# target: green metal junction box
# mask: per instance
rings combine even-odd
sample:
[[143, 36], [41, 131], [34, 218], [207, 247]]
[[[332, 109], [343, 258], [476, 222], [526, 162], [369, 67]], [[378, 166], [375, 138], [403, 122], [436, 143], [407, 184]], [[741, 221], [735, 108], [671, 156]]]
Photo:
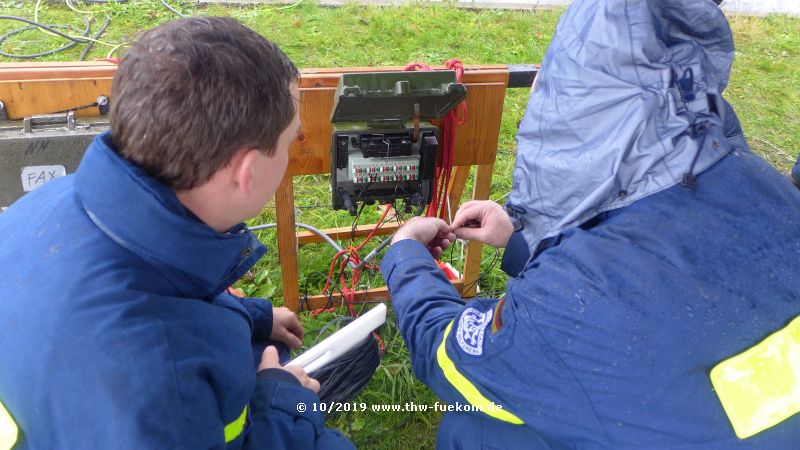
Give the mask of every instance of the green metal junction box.
[[467, 97], [466, 87], [456, 81], [455, 71], [430, 71], [426, 72], [387, 72], [343, 74], [336, 90], [332, 115], [333, 131], [331, 147], [331, 177], [333, 209], [345, 209], [355, 215], [357, 202], [391, 203], [403, 198], [407, 204], [422, 206], [428, 204], [431, 200], [436, 161], [440, 145], [439, 130], [429, 120], [443, 117]]

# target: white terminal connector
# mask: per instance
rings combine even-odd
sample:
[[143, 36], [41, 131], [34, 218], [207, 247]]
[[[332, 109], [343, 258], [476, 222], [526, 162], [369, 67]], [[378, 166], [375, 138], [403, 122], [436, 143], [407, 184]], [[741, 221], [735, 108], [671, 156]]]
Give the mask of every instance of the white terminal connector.
[[382, 182], [412, 181], [419, 179], [419, 156], [413, 156], [411, 157], [375, 158], [351, 157], [350, 164], [350, 172], [353, 182], [359, 184]]

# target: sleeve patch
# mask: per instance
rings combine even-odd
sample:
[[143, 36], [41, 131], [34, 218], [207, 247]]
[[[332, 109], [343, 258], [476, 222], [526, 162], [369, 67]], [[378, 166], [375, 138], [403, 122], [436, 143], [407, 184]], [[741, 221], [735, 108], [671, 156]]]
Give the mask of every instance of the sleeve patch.
[[483, 344], [486, 330], [492, 321], [493, 312], [491, 309], [485, 312], [470, 307], [465, 309], [460, 318], [456, 332], [456, 339], [462, 351], [470, 355], [479, 356], [483, 354]]

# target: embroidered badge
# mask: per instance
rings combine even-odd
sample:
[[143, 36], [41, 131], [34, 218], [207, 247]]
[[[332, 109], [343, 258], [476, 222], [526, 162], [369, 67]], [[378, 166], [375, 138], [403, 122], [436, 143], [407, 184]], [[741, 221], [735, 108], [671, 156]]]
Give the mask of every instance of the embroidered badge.
[[483, 342], [486, 328], [491, 323], [493, 312], [490, 310], [482, 312], [470, 307], [465, 310], [460, 319], [456, 333], [456, 338], [459, 345], [464, 352], [471, 355], [478, 356], [482, 355], [483, 351]]

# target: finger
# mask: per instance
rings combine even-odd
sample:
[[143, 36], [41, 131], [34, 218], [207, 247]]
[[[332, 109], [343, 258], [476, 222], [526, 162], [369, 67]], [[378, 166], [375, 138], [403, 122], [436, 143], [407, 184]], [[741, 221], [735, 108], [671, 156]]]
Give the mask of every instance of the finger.
[[482, 203], [486, 201], [484, 200], [470, 200], [465, 202], [460, 205], [459, 210], [472, 207], [476, 205], [480, 205]]
[[304, 335], [304, 331], [301, 323], [298, 318], [296, 314], [292, 313], [291, 317], [287, 324], [287, 328], [289, 332], [290, 332], [300, 340], [302, 341]]
[[434, 247], [429, 247], [429, 251], [433, 257], [435, 259], [439, 259], [439, 258], [443, 252], [442, 248], [438, 246]]
[[451, 241], [455, 241], [456, 237], [455, 233], [452, 231], [442, 231], [437, 234], [436, 239], [447, 239]]
[[297, 378], [301, 385], [316, 392], [318, 392], [320, 388], [320, 383], [315, 379], [309, 376], [307, 372], [303, 369], [299, 367], [295, 366], [286, 366], [285, 368], [293, 374]]
[[279, 340], [285, 343], [291, 348], [295, 350], [300, 348], [302, 345], [302, 340], [300, 339], [294, 334], [287, 330], [281, 330], [280, 336]]
[[440, 239], [434, 239], [428, 243], [428, 247], [430, 248], [437, 247], [442, 247], [442, 240]]
[[471, 220], [478, 220], [481, 216], [481, 210], [480, 205], [473, 203], [474, 204], [462, 206], [457, 212], [451, 223], [451, 228], [458, 228], [463, 227], [465, 223]]
[[292, 365], [286, 365], [281, 368], [292, 374], [298, 381], [304, 387], [307, 381], [305, 381], [308, 377], [307, 373], [300, 367]]
[[280, 367], [279, 356], [276, 347], [272, 346], [268, 346], [262, 354], [261, 362], [259, 366], [259, 370], [266, 368]]
[[432, 223], [434, 223], [436, 227], [437, 231], [437, 234], [443, 232], [448, 232], [453, 229], [452, 228], [448, 223], [441, 219], [437, 218], [432, 218]]
[[313, 378], [307, 376], [304, 385], [306, 387], [317, 393], [318, 393], [320, 389], [320, 385], [319, 381]]
[[463, 227], [455, 230], [455, 234], [458, 238], [469, 241], [474, 240], [480, 240], [483, 234], [483, 230], [479, 228], [473, 228]]

